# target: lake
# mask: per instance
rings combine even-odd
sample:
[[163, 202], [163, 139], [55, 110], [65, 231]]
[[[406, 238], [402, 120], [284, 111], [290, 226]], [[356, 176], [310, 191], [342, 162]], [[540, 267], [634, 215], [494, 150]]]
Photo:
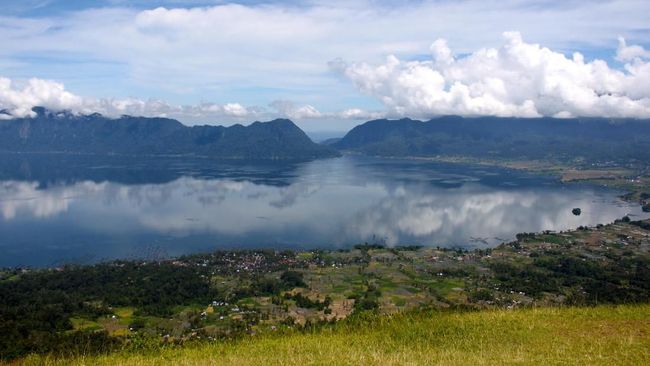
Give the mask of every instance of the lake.
[[[580, 184], [565, 185], [552, 178], [494, 167], [450, 164], [429, 161], [384, 159], [354, 156], [290, 164], [229, 163], [206, 159], [91, 157], [86, 156], [17, 154], [0, 156], [0, 266], [56, 266], [67, 263], [88, 263], [119, 258], [157, 259], [191, 253], [238, 248], [344, 248], [364, 242], [388, 245], [416, 245], [473, 248], [491, 247], [513, 239], [516, 233], [549, 230], [562, 230], [610, 222], [627, 214], [642, 216], [640, 208], [616, 198], [621, 192]], [[583, 213], [576, 217], [570, 210], [579, 206]]]

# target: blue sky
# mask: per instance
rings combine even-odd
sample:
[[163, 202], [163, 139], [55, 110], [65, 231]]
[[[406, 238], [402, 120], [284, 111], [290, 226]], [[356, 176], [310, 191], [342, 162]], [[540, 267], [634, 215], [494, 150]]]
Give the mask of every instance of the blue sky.
[[[108, 114], [121, 112], [172, 116], [188, 123], [232, 123], [288, 116], [309, 130], [344, 130], [367, 118], [408, 116], [424, 118], [442, 114], [547, 115], [567, 116], [594, 113], [615, 116], [645, 117], [650, 114], [650, 91], [637, 85], [647, 81], [647, 50], [650, 43], [649, 1], [552, 1], [548, 0], [420, 1], [244, 1], [164, 0], [156, 1], [96, 0], [0, 0], [0, 83], [0, 107], [19, 113], [23, 103], [40, 103], [84, 111], [95, 109]], [[504, 32], [519, 31], [524, 45], [513, 51], [516, 40], [504, 36]], [[436, 40], [445, 40], [442, 54], [431, 51]], [[453, 55], [452, 63], [440, 63], [446, 49]], [[482, 50], [495, 50], [499, 55], [496, 63]], [[592, 62], [598, 58], [606, 62], [607, 71]], [[615, 103], [630, 104], [625, 111], [611, 106]], [[584, 55], [584, 62], [573, 58], [575, 51]], [[611, 94], [619, 100], [593, 98]], [[542, 50], [566, 57], [568, 63]], [[526, 81], [531, 73], [537, 78], [533, 84]], [[560, 68], [570, 69], [571, 77]], [[617, 55], [622, 49], [628, 56]]]
[[[128, 7], [136, 9], [147, 9], [159, 7], [189, 7], [219, 5], [225, 3], [224, 1], [184, 0], [134, 0], [130, 1], [124, 0], [18, 0], [2, 0], [3, 12], [8, 15], [27, 16], [50, 16], [72, 11], [105, 7]], [[237, 3], [244, 4], [258, 4], [264, 2], [258, 1], [237, 1]]]

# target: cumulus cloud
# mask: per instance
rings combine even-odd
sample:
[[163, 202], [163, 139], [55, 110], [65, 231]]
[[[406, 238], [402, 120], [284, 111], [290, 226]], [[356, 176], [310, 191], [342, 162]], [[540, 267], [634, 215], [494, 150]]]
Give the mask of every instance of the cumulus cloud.
[[330, 62], [330, 68], [346, 77], [362, 92], [377, 98], [388, 108], [389, 114], [401, 116], [430, 117], [439, 115], [456, 114], [468, 116], [484, 115], [530, 117], [548, 116], [559, 117], [590, 116], [650, 118], [650, 52], [637, 45], [628, 46], [624, 40], [620, 38], [617, 59], [625, 63], [622, 70], [610, 67], [604, 60], [586, 61], [581, 53], [575, 53], [570, 57], [540, 45], [525, 42], [518, 32], [507, 32], [503, 34], [505, 41], [499, 48], [482, 48], [466, 56], [455, 56], [445, 40], [436, 40], [431, 47], [432, 59], [427, 61], [403, 61], [394, 56], [388, 56], [383, 64], [354, 63], [348, 64], [340, 60]]
[[[234, 100], [245, 105], [287, 97], [301, 104], [314, 104], [321, 112], [372, 105], [327, 72], [325, 62], [336, 57], [378, 63], [391, 53], [402, 59], [413, 59], [427, 49], [433, 39], [439, 37], [447, 39], [457, 53], [464, 54], [482, 47], [494, 47], [499, 41], [499, 33], [508, 29], [520, 30], [528, 38], [556, 50], [579, 49], [588, 53], [611, 47], [613, 36], [622, 35], [631, 43], [647, 42], [649, 4], [648, 0], [556, 1], [522, 0], [428, 0], [395, 2], [368, 0], [331, 1], [311, 0], [302, 3], [270, 1], [240, 3], [214, 2], [213, 6], [192, 7], [196, 2], [168, 1], [168, 8], [147, 9], [145, 2], [138, 2], [140, 6], [122, 1], [108, 3], [103, 7], [93, 9], [86, 5], [66, 12], [45, 12], [39, 17], [17, 16], [9, 10], [0, 13], [0, 66], [3, 75], [15, 78], [24, 75], [53, 78], [88, 94], [97, 95], [97, 85], [108, 95], [128, 95], [135, 89], [142, 96], [165, 94], [169, 101], [177, 104], [190, 99]], [[444, 60], [445, 45], [441, 43], [432, 49], [439, 61]]]
[[271, 103], [270, 107], [276, 110], [279, 115], [292, 119], [340, 119], [363, 120], [382, 118], [386, 115], [383, 112], [369, 111], [357, 108], [346, 109], [338, 112], [321, 112], [313, 106], [308, 104], [301, 106], [296, 106], [293, 102], [284, 100], [278, 100]]
[[[31, 117], [36, 116], [31, 107], [40, 106], [56, 111], [65, 110], [78, 114], [99, 113], [109, 117], [118, 117], [124, 115], [176, 118], [187, 121], [205, 121], [211, 119], [216, 119], [238, 120], [247, 122], [256, 119], [270, 119], [278, 117], [283, 117], [300, 120], [335, 118], [350, 119], [365, 119], [369, 117], [381, 117], [382, 113], [365, 111], [361, 109], [350, 109], [337, 112], [321, 112], [312, 105], [298, 105], [288, 100], [276, 100], [269, 105], [270, 109], [257, 106], [245, 106], [239, 103], [228, 103], [224, 104], [210, 103], [201, 103], [197, 105], [175, 105], [159, 99], [119, 98], [89, 98], [76, 95], [66, 90], [63, 84], [55, 81], [33, 78], [23, 82], [17, 82], [0, 76], [0, 119], [8, 119], [18, 117]], [[210, 122], [224, 122], [218, 120]]]
[[623, 62], [633, 61], [637, 60], [646, 59], [650, 59], [650, 51], [646, 50], [642, 46], [634, 45], [628, 46], [624, 38], [619, 36], [619, 46], [617, 50], [616, 59]]
[[371, 119], [389, 116], [405, 116], [423, 118], [451, 114], [470, 116], [486, 115], [528, 117], [550, 116], [563, 118], [583, 116], [650, 118], [650, 51], [638, 45], [630, 45], [621, 37], [615, 57], [623, 67], [616, 68], [601, 60], [585, 61], [584, 56], [576, 52], [570, 58], [564, 54], [536, 44], [525, 42], [517, 31], [503, 34], [505, 42], [499, 48], [483, 48], [463, 56], [455, 55], [445, 39], [437, 39], [430, 47], [431, 59], [427, 61], [404, 61], [393, 55], [387, 57], [383, 64], [349, 63], [339, 59], [329, 62], [330, 69], [345, 76], [363, 93], [377, 98], [386, 108], [385, 112], [370, 111], [354, 108], [333, 112], [322, 112], [311, 104], [298, 105], [288, 100], [278, 100], [271, 103], [268, 108], [231, 103], [201, 103], [197, 105], [175, 105], [159, 99], [117, 98], [91, 98], [75, 95], [58, 82], [34, 78], [24, 81], [18, 81], [0, 77], [0, 119], [33, 116], [32, 106], [42, 106], [55, 110], [67, 110], [77, 113], [99, 113], [112, 117], [123, 115], [158, 116], [197, 121], [223, 122], [222, 119], [247, 121], [266, 118], [285, 117], [298, 120], [321, 119]]
[[35, 115], [31, 109], [35, 106], [42, 106], [55, 111], [66, 110], [79, 114], [100, 113], [110, 117], [117, 117], [123, 115], [176, 117], [195, 118], [221, 117], [244, 118], [255, 117], [263, 111], [257, 107], [246, 107], [238, 103], [229, 103], [221, 105], [212, 103], [204, 103], [193, 106], [185, 106], [173, 105], [159, 99], [150, 99], [146, 100], [135, 98], [87, 98], [76, 95], [66, 90], [63, 84], [55, 81], [33, 78], [23, 82], [16, 82], [6, 78], [0, 77], [0, 110], [3, 110], [0, 119], [7, 119], [15, 117], [30, 117]]
[[271, 103], [270, 106], [278, 111], [280, 114], [289, 118], [301, 119], [306, 118], [320, 118], [324, 115], [314, 107], [312, 105], [296, 106], [293, 102], [284, 100], [278, 100]]
[[386, 117], [386, 113], [382, 112], [374, 111], [369, 111], [357, 108], [351, 108], [342, 111], [337, 114], [338, 118], [349, 119], [362, 120], [366, 120], [377, 119]]
[[[50, 81], [33, 78], [20, 85], [7, 78], [0, 77], [0, 109], [4, 109], [13, 116], [25, 116], [31, 114], [31, 108], [34, 106], [47, 106], [54, 109], [68, 109], [75, 108], [83, 104], [83, 99], [69, 92], [65, 91], [63, 84]], [[0, 118], [2, 115], [9, 117], [7, 114], [0, 114]]]

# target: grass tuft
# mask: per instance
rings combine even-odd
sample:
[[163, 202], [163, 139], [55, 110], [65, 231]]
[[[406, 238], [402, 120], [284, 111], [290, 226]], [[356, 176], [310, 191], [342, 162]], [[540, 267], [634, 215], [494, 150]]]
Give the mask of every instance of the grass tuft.
[[237, 341], [223, 341], [186, 347], [133, 353], [124, 352], [101, 356], [56, 359], [45, 356], [31, 356], [24, 360], [25, 365], [129, 365], [139, 366], [167, 364], [182, 365], [451, 365], [493, 365], [497, 364], [540, 365], [586, 364], [593, 365], [635, 365], [650, 364], [650, 305], [628, 305], [580, 308], [534, 308], [510, 311], [496, 310], [471, 312], [451, 311], [418, 311], [388, 316], [375, 315], [344, 321], [332, 327], [310, 332], [296, 332], [285, 334], [263, 334]]

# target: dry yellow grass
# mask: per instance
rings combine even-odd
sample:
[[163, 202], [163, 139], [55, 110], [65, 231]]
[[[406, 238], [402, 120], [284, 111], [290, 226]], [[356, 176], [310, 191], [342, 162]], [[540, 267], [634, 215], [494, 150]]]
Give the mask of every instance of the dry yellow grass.
[[162, 364], [185, 365], [504, 365], [650, 365], [650, 305], [633, 306], [604, 306], [592, 308], [553, 308], [472, 312], [422, 312], [375, 318], [354, 324], [342, 323], [334, 328], [310, 333], [297, 333], [285, 335], [261, 335], [238, 342], [219, 342], [188, 348], [167, 349], [143, 353], [119, 353], [103, 356], [59, 360], [34, 356], [24, 360], [27, 365], [158, 365]]

